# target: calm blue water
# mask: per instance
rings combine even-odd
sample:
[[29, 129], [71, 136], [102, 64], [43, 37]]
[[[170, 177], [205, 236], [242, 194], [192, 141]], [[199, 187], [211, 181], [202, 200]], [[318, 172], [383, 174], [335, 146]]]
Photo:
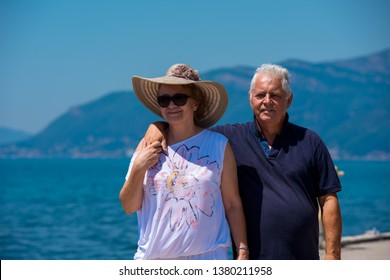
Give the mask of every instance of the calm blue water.
[[[33, 159], [7, 160], [1, 159], [0, 164], [0, 259], [132, 259], [136, 247], [137, 237], [136, 215], [128, 216], [122, 212], [118, 197], [128, 165], [128, 160], [37, 160]], [[390, 162], [335, 162], [346, 173], [341, 179], [344, 189], [339, 195], [343, 218], [343, 236], [360, 234], [375, 227], [382, 232], [390, 232]]]

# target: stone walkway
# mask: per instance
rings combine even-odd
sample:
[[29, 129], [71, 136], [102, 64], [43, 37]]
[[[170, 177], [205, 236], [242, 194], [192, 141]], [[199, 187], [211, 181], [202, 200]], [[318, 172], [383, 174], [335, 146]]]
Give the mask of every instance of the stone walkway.
[[[390, 260], [390, 239], [378, 239], [380, 240], [362, 241], [364, 242], [351, 243], [343, 246], [341, 252], [341, 256], [342, 260]], [[320, 250], [321, 259], [323, 259], [324, 254], [324, 250]]]

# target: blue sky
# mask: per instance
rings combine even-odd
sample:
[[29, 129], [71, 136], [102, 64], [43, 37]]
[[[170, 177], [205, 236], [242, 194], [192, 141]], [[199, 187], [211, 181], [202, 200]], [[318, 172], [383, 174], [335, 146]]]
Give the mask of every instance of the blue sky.
[[289, 1], [249, 0], [234, 1], [226, 0], [173, 1], [127, 0], [0, 0], [0, 125], [35, 133], [45, 128], [49, 123], [72, 107], [91, 101], [113, 91], [131, 89], [130, 77], [134, 75], [149, 76], [162, 76], [170, 65], [178, 62], [190, 64], [201, 72], [217, 68], [241, 65], [256, 66], [266, 62], [276, 63], [292, 58], [315, 62], [352, 58], [373, 53], [390, 47], [390, 2], [386, 0], [293, 0]]

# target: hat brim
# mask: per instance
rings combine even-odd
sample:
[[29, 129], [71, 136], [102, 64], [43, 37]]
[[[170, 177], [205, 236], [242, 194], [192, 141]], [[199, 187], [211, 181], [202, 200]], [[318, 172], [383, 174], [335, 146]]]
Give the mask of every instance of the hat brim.
[[157, 115], [162, 118], [161, 109], [157, 102], [158, 91], [161, 84], [176, 85], [190, 85], [192, 84], [198, 87], [201, 91], [203, 95], [205, 104], [207, 104], [207, 110], [205, 110], [203, 115], [197, 117], [196, 125], [205, 128], [209, 127], [216, 123], [223, 115], [227, 107], [228, 101], [228, 96], [225, 87], [217, 82], [209, 81], [195, 81], [172, 76], [167, 76], [155, 78], [145, 78], [137, 76], [133, 76], [132, 79], [133, 89], [137, 97], [144, 106]]

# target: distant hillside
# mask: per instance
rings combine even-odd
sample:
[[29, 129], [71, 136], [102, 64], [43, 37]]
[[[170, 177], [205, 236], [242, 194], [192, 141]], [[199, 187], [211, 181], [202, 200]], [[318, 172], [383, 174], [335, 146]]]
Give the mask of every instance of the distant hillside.
[[12, 129], [7, 127], [0, 127], [0, 145], [3, 145], [18, 142], [25, 140], [31, 137], [31, 134], [28, 133], [23, 131], [17, 130]]
[[[390, 159], [390, 149], [386, 142], [389, 136], [390, 74], [390, 49], [368, 56], [347, 60], [315, 64], [298, 60], [290, 60], [279, 63], [290, 70], [292, 77], [291, 83], [294, 95], [293, 103], [289, 110], [291, 121], [297, 124], [311, 128], [321, 135], [335, 159]], [[26, 141], [0, 147], [0, 157], [124, 157], [129, 155], [144, 133], [149, 123], [159, 119], [143, 107], [131, 91], [110, 93], [90, 103], [74, 107], [53, 122], [39, 134]], [[252, 121], [252, 115], [247, 96], [250, 81], [255, 69], [254, 65], [217, 69], [200, 74], [203, 80], [214, 80], [224, 84], [229, 93], [229, 104], [225, 115], [217, 124]]]
[[390, 75], [390, 50], [385, 50], [369, 56], [360, 57], [355, 59], [337, 61], [331, 64], [344, 68], [352, 70], [361, 73], [380, 73]]
[[110, 93], [109, 94], [89, 103], [71, 108], [70, 110], [52, 122], [50, 125], [37, 135], [25, 141], [0, 148], [0, 157], [63, 157], [67, 158], [102, 157], [123, 157], [135, 147], [148, 124], [157, 119], [150, 112], [145, 110], [133, 93], [129, 91]]

